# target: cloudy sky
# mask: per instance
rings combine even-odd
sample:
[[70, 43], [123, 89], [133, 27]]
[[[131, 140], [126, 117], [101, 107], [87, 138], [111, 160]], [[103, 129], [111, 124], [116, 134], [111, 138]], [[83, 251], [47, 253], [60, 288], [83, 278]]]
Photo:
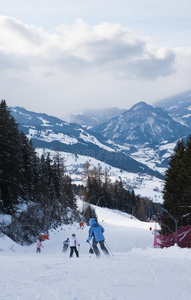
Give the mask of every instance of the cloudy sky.
[[191, 72], [191, 0], [185, 0], [68, 0], [8, 0], [4, 1], [0, 0], [0, 93], [1, 99], [5, 99], [8, 106], [20, 106], [36, 112], [44, 112], [61, 118], [72, 112], [78, 112], [87, 108], [102, 108], [115, 106], [128, 109], [137, 102], [142, 101], [152, 104], [156, 101], [191, 88], [190, 76]]

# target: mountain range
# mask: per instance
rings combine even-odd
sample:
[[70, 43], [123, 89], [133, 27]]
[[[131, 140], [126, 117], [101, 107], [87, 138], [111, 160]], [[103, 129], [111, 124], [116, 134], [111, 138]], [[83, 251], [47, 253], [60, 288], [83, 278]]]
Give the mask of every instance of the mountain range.
[[58, 149], [66, 153], [71, 153], [77, 157], [80, 155], [88, 157], [86, 158], [92, 157], [113, 167], [121, 169], [129, 172], [144, 173], [160, 177], [160, 173], [151, 169], [147, 166], [139, 162], [132, 158], [127, 154], [119, 150], [116, 150], [116, 146], [108, 141], [103, 135], [89, 130], [75, 123], [68, 123], [58, 118], [39, 113], [31, 112], [19, 107], [11, 108], [11, 110], [14, 119], [15, 118], [19, 125], [19, 129], [23, 131], [29, 139], [31, 139], [35, 148], [47, 149], [54, 150]]
[[95, 128], [95, 132], [102, 134], [108, 139], [110, 139], [115, 142], [122, 144], [142, 145], [144, 144], [155, 145], [159, 144], [165, 140], [172, 142], [176, 140], [181, 136], [187, 136], [189, 133], [189, 128], [173, 120], [171, 116], [163, 109], [159, 107], [153, 107], [149, 105], [144, 102], [139, 102], [130, 109], [122, 114], [112, 119], [107, 122], [100, 125]]
[[190, 129], [191, 125], [191, 90], [189, 90], [182, 93], [164, 99], [155, 103], [155, 106], [159, 106], [166, 110], [172, 117], [172, 118], [181, 123], [188, 126]]
[[[74, 154], [77, 161], [78, 155], [90, 158], [94, 158], [110, 166], [129, 172], [144, 174], [148, 174], [162, 179], [169, 159], [179, 138], [187, 138], [191, 131], [191, 117], [190, 113], [191, 101], [191, 92], [189, 91], [160, 101], [151, 106], [144, 102], [140, 102], [136, 104], [128, 110], [120, 110], [116, 108], [103, 110], [99, 121], [93, 122], [95, 120], [93, 112], [87, 113], [83, 113], [84, 123], [81, 117], [80, 124], [74, 123], [69, 123], [53, 116], [49, 116], [46, 114], [32, 112], [20, 107], [11, 107], [12, 114], [18, 123], [20, 128], [32, 141], [35, 148], [53, 150], [60, 149], [61, 152]], [[77, 120], [73, 117], [73, 121]]]

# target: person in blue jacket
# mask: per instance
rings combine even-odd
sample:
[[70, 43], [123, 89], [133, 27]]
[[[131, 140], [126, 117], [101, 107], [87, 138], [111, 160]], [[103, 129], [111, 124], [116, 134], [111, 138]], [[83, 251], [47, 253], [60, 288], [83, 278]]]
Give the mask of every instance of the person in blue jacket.
[[93, 236], [93, 241], [92, 246], [94, 251], [96, 255], [96, 256], [100, 256], [100, 252], [97, 246], [98, 242], [99, 243], [101, 248], [104, 253], [104, 254], [109, 255], [109, 253], [106, 247], [105, 246], [104, 240], [105, 240], [103, 233], [105, 231], [103, 227], [99, 224], [96, 222], [95, 218], [91, 218], [89, 222], [90, 227], [91, 226], [89, 230], [89, 236], [87, 240], [89, 243]]

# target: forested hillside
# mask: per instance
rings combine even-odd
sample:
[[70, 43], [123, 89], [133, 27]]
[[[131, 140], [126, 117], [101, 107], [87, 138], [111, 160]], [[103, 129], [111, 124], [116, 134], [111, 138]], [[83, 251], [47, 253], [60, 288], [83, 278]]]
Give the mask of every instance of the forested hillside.
[[[143, 199], [135, 195], [133, 189], [126, 190], [122, 181], [111, 182], [106, 168], [105, 171], [95, 167], [91, 170], [87, 162], [84, 166], [84, 170], [83, 179], [84, 185], [78, 186], [72, 184], [71, 178], [67, 173], [63, 160], [58, 149], [52, 157], [49, 152], [45, 152], [39, 157], [36, 153], [31, 141], [26, 136], [23, 132], [18, 129], [18, 125], [10, 112], [5, 100], [2, 100], [0, 104], [0, 217], [0, 230], [19, 243], [30, 243], [36, 240], [41, 233], [59, 225], [81, 220], [87, 223], [91, 216], [96, 216], [95, 212], [88, 203], [95, 204], [133, 214], [138, 218], [144, 221], [156, 213], [156, 206], [150, 199]], [[82, 196], [87, 204], [80, 213], [76, 205], [76, 195]]]
[[10, 215], [11, 219], [9, 226], [1, 224], [3, 232], [7, 234], [15, 240], [21, 242], [31, 242], [38, 236], [41, 231], [46, 231], [52, 226], [60, 224], [64, 222], [70, 222], [77, 218], [78, 214], [71, 182], [71, 178], [66, 174], [64, 164], [57, 151], [55, 157], [51, 158], [49, 154], [43, 154], [40, 158], [36, 155], [35, 150], [32, 144], [28, 139], [23, 132], [18, 130], [18, 126], [15, 120], [11, 115], [5, 101], [3, 99], [0, 104], [0, 209], [2, 213]]

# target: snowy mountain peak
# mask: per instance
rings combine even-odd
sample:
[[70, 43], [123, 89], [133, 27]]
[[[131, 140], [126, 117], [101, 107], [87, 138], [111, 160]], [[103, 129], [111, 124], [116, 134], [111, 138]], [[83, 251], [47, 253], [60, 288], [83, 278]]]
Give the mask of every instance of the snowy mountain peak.
[[110, 120], [107, 122], [95, 128], [96, 132], [102, 133], [105, 137], [114, 141], [121, 144], [158, 144], [166, 140], [172, 141], [189, 134], [189, 130], [188, 128], [173, 120], [171, 116], [164, 109], [157, 107], [156, 108], [149, 105], [144, 102], [139, 102], [130, 109], [119, 116]]
[[164, 109], [169, 112], [169, 113], [175, 121], [176, 120], [190, 127], [191, 125], [191, 109], [190, 111], [191, 105], [191, 90], [187, 90], [189, 91], [184, 92], [168, 98], [166, 98], [155, 103], [154, 104]]
[[142, 101], [138, 103], [131, 107], [129, 111], [134, 111], [146, 109], [152, 108], [152, 106], [148, 105], [146, 102]]
[[50, 126], [57, 125], [61, 126], [66, 125], [68, 124], [64, 121], [56, 117], [47, 115], [48, 114], [42, 113], [37, 113], [30, 111], [27, 110], [21, 107], [11, 107], [11, 112], [13, 116], [19, 124], [31, 125], [36, 126]]

